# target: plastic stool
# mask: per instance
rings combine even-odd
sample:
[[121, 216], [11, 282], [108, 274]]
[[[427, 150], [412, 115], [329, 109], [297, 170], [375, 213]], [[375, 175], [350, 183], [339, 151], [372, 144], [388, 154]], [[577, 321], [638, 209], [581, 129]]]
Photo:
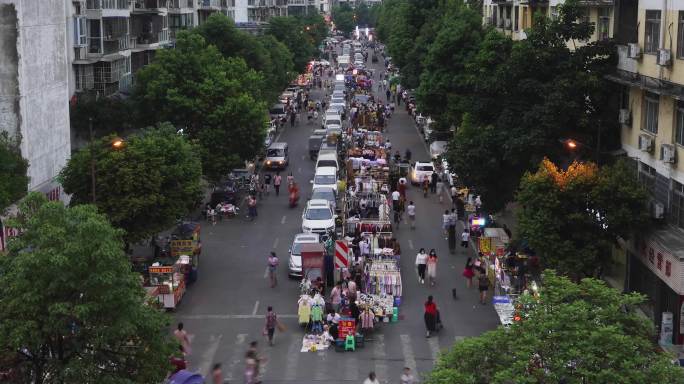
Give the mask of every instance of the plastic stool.
[[391, 321], [393, 322], [397, 322], [398, 320], [398, 315], [399, 311], [398, 307], [393, 307], [393, 312]]
[[355, 339], [353, 335], [347, 335], [345, 341], [345, 351], [352, 350], [350, 351], [355, 351]]

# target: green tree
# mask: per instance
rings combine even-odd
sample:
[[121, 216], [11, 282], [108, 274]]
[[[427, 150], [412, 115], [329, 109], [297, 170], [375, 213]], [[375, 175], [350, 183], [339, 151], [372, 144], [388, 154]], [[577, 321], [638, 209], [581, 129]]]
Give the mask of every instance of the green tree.
[[517, 310], [522, 320], [514, 323], [508, 328], [501, 327], [477, 337], [464, 339], [440, 357], [434, 369], [427, 377], [426, 384], [450, 384], [457, 383], [480, 384], [536, 383], [554, 384], [611, 383], [634, 384], [684, 383], [680, 368], [672, 364], [667, 355], [657, 352], [653, 341], [653, 327], [649, 320], [638, 315], [634, 309], [646, 299], [637, 293], [623, 294], [597, 279], [583, 279], [578, 285], [547, 270], [538, 298], [527, 296], [521, 297], [522, 307]]
[[97, 138], [115, 133], [121, 135], [137, 126], [135, 111], [130, 102], [124, 99], [116, 98], [107, 98], [93, 99], [83, 98], [70, 108], [70, 122], [72, 130], [78, 137], [88, 140], [90, 136], [89, 118], [92, 120], [93, 135]]
[[329, 30], [324, 18], [320, 14], [316, 13], [311, 14], [298, 16], [296, 17], [299, 21], [304, 27], [304, 31], [309, 37], [310, 42], [315, 49], [320, 45], [321, 45], [325, 38], [328, 36]]
[[71, 205], [78, 205], [92, 202], [91, 173], [91, 153], [94, 154], [96, 177], [96, 204], [100, 212], [105, 213], [113, 225], [124, 230], [124, 237], [127, 242], [134, 242], [150, 236], [168, 228], [179, 218], [185, 215], [200, 203], [202, 196], [201, 173], [201, 164], [198, 147], [176, 132], [169, 123], [156, 128], [148, 128], [127, 138], [124, 145], [117, 150], [109, 145], [111, 138], [106, 138], [95, 142], [93, 147], [87, 147], [73, 154], [67, 166], [61, 172], [62, 183], [66, 192], [72, 194]]
[[269, 25], [266, 31], [267, 34], [272, 36], [287, 46], [289, 50], [293, 55], [294, 67], [296, 71], [300, 72], [304, 70], [309, 62], [316, 55], [316, 47], [309, 34], [306, 30], [306, 26], [301, 21], [301, 19], [294, 17], [274, 17], [269, 20]]
[[586, 276], [594, 276], [599, 268], [610, 262], [609, 248], [618, 238], [629, 239], [637, 230], [642, 231], [648, 227], [648, 215], [645, 204], [646, 193], [623, 162], [599, 169], [592, 163], [572, 163], [566, 171], [561, 169], [545, 158], [535, 174], [528, 173], [522, 178], [517, 196], [520, 234], [539, 255], [544, 267], [556, 269], [561, 273], [577, 279]]
[[139, 71], [136, 75], [136, 100], [141, 112], [152, 111], [156, 113], [143, 113], [148, 119], [146, 124], [151, 125], [159, 121], [168, 121], [177, 127], [183, 128], [190, 139], [197, 140], [201, 148], [203, 174], [211, 181], [218, 182], [234, 168], [240, 167], [244, 161], [253, 159], [262, 148], [268, 118], [265, 100], [263, 76], [248, 67], [242, 58], [226, 58], [212, 45], [207, 45], [204, 39], [197, 34], [182, 32], [177, 35], [176, 49], [159, 51], [154, 62]]
[[[449, 43], [456, 44], [457, 40], [447, 40], [440, 50], [433, 46], [426, 62], [426, 72], [422, 77], [418, 95], [419, 105], [430, 106], [427, 111], [443, 123], [460, 125], [464, 114], [468, 114], [475, 133], [482, 127], [492, 126], [495, 132], [487, 132], [500, 146], [483, 148], [460, 146], [461, 153], [453, 150], [449, 156], [461, 165], [455, 171], [459, 174], [475, 175], [481, 165], [467, 160], [474, 158], [492, 158], [491, 162], [501, 166], [498, 171], [485, 174], [473, 183], [473, 179], [463, 178], [466, 183], [490, 195], [482, 197], [487, 210], [495, 212], [503, 208], [507, 202], [512, 200], [520, 177], [527, 171], [535, 168], [545, 155], [555, 159], [560, 158], [562, 149], [558, 142], [563, 137], [595, 138], [599, 126], [606, 142], [605, 136], [619, 134], [617, 127], [609, 117], [614, 116], [613, 87], [604, 77], [615, 60], [609, 44], [604, 43], [590, 43], [572, 50], [567, 46], [576, 40], [588, 39], [594, 27], [581, 18], [581, 8], [573, 1], [567, 1], [561, 8], [558, 20], [549, 20], [539, 15], [535, 16], [533, 28], [527, 30], [527, 40], [507, 42], [495, 32], [489, 32], [469, 59], [457, 61], [451, 67], [463, 67], [457, 72], [438, 69], [448, 62], [454, 50], [444, 49]], [[499, 177], [502, 173], [509, 176], [503, 186]], [[595, 146], [599, 142], [590, 139], [586, 143]], [[438, 105], [438, 100], [447, 101]]]
[[354, 12], [348, 4], [344, 3], [342, 5], [334, 7], [331, 12], [333, 21], [336, 29], [342, 32], [343, 34], [348, 35], [355, 29], [356, 25], [356, 21], [354, 17]]
[[0, 132], [0, 181], [0, 213], [1, 215], [6, 207], [17, 201], [26, 194], [29, 182], [27, 174], [29, 164], [27, 160], [22, 157], [20, 148], [19, 146], [20, 142], [19, 138], [11, 138], [7, 132]]
[[168, 371], [168, 359], [174, 348], [167, 333], [168, 317], [151, 306], [145, 305], [139, 276], [132, 271], [123, 250], [121, 235], [94, 206], [85, 205], [69, 208], [58, 202], [48, 202], [42, 194], [32, 192], [21, 204], [19, 218], [12, 223], [22, 234], [9, 242], [9, 254], [4, 257], [0, 282], [3, 288], [0, 292], [0, 354], [17, 357], [12, 367], [20, 376], [19, 383], [151, 383], [163, 381]]

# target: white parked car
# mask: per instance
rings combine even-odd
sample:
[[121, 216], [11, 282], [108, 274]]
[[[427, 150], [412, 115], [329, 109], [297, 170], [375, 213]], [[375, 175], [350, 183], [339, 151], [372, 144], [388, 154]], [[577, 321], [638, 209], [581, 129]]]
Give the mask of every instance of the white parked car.
[[329, 187], [319, 187], [312, 190], [311, 200], [321, 200], [319, 199], [325, 200], [329, 202], [334, 213], [336, 206], [336, 194], [335, 190]]
[[288, 272], [289, 276], [302, 276], [302, 268], [301, 249], [303, 244], [315, 244], [320, 242], [320, 238], [318, 234], [314, 233], [301, 233], [296, 235], [295, 236], [293, 242], [289, 250]]
[[342, 127], [342, 119], [340, 114], [330, 109], [329, 108], [326, 112], [326, 113], [322, 122], [322, 128], [324, 129], [329, 125], [336, 125]]
[[434, 171], [434, 166], [432, 162], [426, 162], [416, 161], [413, 165], [410, 174], [410, 180], [412, 184], [420, 184], [427, 177], [429, 181], [431, 176]]
[[316, 169], [314, 179], [312, 180], [313, 188], [322, 187], [328, 187], [333, 188], [337, 193], [337, 171], [336, 167], [320, 167]]
[[323, 199], [312, 199], [307, 202], [307, 205], [302, 215], [302, 232], [307, 233], [311, 233], [324, 234], [334, 232], [335, 228], [335, 215], [328, 201]]

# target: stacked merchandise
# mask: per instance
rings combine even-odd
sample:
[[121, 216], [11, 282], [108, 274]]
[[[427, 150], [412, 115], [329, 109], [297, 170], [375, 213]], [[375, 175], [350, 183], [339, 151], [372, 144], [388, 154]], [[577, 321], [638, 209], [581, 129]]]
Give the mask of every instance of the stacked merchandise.
[[382, 295], [369, 294], [361, 293], [357, 300], [357, 305], [362, 308], [370, 308], [374, 315], [381, 318], [393, 315], [394, 311], [394, 296], [381, 294]]
[[366, 275], [364, 291], [366, 293], [381, 295], [381, 294], [397, 296], [402, 296], [402, 284], [400, 270], [397, 261], [394, 259], [374, 258], [366, 264]]

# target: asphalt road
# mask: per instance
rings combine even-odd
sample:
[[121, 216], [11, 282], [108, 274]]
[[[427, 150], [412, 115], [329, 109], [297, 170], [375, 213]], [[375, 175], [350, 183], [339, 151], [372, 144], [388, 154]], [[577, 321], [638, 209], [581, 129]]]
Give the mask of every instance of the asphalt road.
[[[297, 208], [289, 209], [286, 192], [275, 198], [273, 191], [259, 203], [257, 220], [250, 222], [237, 218], [221, 222], [214, 226], [204, 222], [202, 234], [203, 249], [198, 280], [187, 292], [175, 314], [176, 320], [183, 321], [192, 341], [192, 352], [189, 357], [189, 369], [208, 374], [214, 362], [222, 363], [226, 382], [243, 383], [244, 355], [250, 340], [260, 341], [260, 354], [267, 359], [262, 369], [264, 383], [361, 383], [370, 371], [375, 371], [381, 383], [397, 383], [403, 367], [407, 366], [421, 374], [429, 371], [439, 353], [465, 337], [478, 335], [497, 326], [498, 319], [491, 305], [479, 305], [476, 287], [468, 290], [461, 274], [466, 258], [473, 250], [459, 248], [456, 255], [450, 255], [441, 227], [441, 215], [449, 203], [440, 204], [435, 194], [425, 198], [416, 186], [408, 189], [408, 197], [417, 204], [417, 226], [413, 231], [404, 223], [394, 232], [401, 243], [403, 292], [399, 323], [381, 323], [370, 342], [355, 352], [336, 352], [332, 349], [313, 353], [300, 353], [303, 332], [296, 321], [298, 282], [287, 279], [287, 254], [293, 236], [301, 231], [302, 200]], [[277, 141], [286, 141], [290, 147], [290, 164], [286, 172], [291, 172], [302, 187], [302, 197], [307, 197], [310, 191], [309, 180], [313, 178], [314, 164], [308, 157], [307, 139], [316, 124], [307, 124], [305, 116], [293, 129], [287, 126]], [[389, 122], [389, 135], [394, 150], [410, 148], [414, 160], [429, 159], [427, 148], [402, 104]], [[414, 266], [415, 255], [420, 247], [436, 249], [439, 258], [436, 287], [430, 288], [418, 282]], [[423, 303], [429, 294], [434, 296], [441, 313], [444, 328], [435, 336], [426, 339], [423, 319]], [[261, 334], [266, 307], [272, 305], [288, 329], [283, 333], [276, 333], [275, 346], [269, 348]], [[266, 258], [270, 251], [275, 251], [281, 259], [278, 275], [279, 285], [271, 290], [266, 273]], [[314, 98], [322, 97], [323, 91], [313, 91]], [[452, 299], [452, 288], [457, 288], [458, 298]]]

